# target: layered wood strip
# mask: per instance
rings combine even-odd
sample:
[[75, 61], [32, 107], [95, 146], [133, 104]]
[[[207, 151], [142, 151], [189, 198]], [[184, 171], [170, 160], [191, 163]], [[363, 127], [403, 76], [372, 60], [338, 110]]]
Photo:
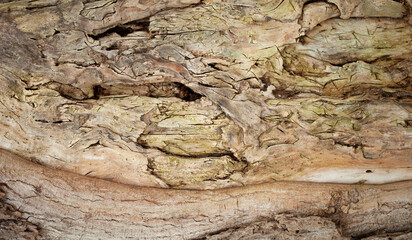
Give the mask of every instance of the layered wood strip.
[[302, 239], [314, 238], [319, 239], [339, 239], [377, 237], [400, 235], [409, 236], [408, 232], [412, 225], [411, 198], [412, 200], [411, 182], [405, 182], [382, 185], [355, 185], [282, 182], [208, 191], [195, 191], [136, 187], [83, 176], [38, 165], [9, 152], [2, 150], [0, 154], [0, 166], [1, 198], [11, 206], [9, 214], [17, 215], [20, 221], [26, 219], [27, 223], [32, 225], [26, 233], [40, 234], [40, 239], [53, 239], [63, 236], [67, 239], [94, 239], [98, 238], [123, 239], [132, 238], [167, 239], [234, 239], [256, 237], [268, 238], [279, 237]]

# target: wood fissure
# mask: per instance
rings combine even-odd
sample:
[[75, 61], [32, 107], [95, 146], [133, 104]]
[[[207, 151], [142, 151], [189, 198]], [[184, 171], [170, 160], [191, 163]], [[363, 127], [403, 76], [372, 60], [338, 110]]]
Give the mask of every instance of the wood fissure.
[[[289, 238], [304, 239], [384, 238], [392, 234], [401, 239], [410, 236], [412, 161], [412, 0], [334, 0], [322, 1], [300, 0], [169, 0], [79, 0], [0, 1], [0, 156], [2, 192], [2, 227], [7, 236], [28, 230], [22, 237], [52, 239], [61, 235], [68, 238], [134, 238], [140, 234], [142, 238], [209, 239]], [[17, 214], [9, 215], [9, 207]], [[90, 189], [82, 188], [83, 181]]]

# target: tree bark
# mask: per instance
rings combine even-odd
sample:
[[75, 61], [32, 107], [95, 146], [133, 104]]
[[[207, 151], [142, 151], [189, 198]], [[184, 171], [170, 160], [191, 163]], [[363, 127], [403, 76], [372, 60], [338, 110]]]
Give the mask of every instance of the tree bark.
[[0, 232], [5, 238], [82, 239], [168, 238], [177, 239], [238, 239], [259, 238], [300, 239], [383, 238], [406, 239], [411, 237], [412, 165], [412, 59], [411, 1], [375, 0], [284, 1], [154, 0], [123, 0], [77, 1], [73, 0], [5, 1], [0, 2], [0, 185], [2, 189]]
[[135, 187], [48, 168], [28, 161], [10, 152], [1, 151], [2, 176], [1, 174], [2, 192], [7, 192], [4, 202], [16, 207], [11, 213], [21, 219], [37, 225], [43, 236], [49, 239], [56, 239], [62, 236], [66, 239], [95, 239], [162, 238], [219, 239], [223, 238], [238, 239], [239, 236], [249, 238], [254, 236], [250, 229], [258, 228], [255, 237], [268, 237], [312, 239], [342, 239], [346, 237], [358, 238], [388, 232], [408, 232], [412, 226], [411, 201], [412, 197], [411, 182], [403, 182], [384, 185], [355, 185], [284, 182], [280, 182], [208, 191], [192, 191]]

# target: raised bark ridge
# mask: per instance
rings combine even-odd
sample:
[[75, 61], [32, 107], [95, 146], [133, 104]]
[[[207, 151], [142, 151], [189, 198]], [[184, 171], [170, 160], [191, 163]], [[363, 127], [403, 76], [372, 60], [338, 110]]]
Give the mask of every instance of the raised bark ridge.
[[9, 211], [7, 216], [14, 215], [17, 220], [29, 225], [25, 234], [40, 234], [39, 239], [55, 239], [62, 235], [66, 239], [125, 239], [129, 238], [168, 239], [238, 239], [247, 238], [316, 239], [359, 239], [374, 236], [376, 240], [386, 235], [401, 236], [403, 240], [411, 236], [408, 232], [412, 227], [411, 201], [412, 197], [411, 182], [404, 182], [381, 185], [356, 185], [282, 182], [208, 191], [165, 189], [135, 187], [48, 168], [28, 161], [10, 152], [0, 151], [0, 175], [2, 199], [12, 206], [18, 206]]

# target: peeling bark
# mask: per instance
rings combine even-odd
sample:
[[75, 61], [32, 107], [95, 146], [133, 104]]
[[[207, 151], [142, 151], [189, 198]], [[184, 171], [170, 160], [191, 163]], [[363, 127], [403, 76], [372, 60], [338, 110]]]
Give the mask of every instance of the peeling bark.
[[[62, 1], [46, 0], [42, 1], [0, 1], [0, 141], [2, 168], [1, 182], [5, 193], [1, 226], [8, 235], [28, 229], [27, 236], [35, 237], [41, 228], [46, 239], [62, 235], [72, 238], [91, 238], [95, 234], [104, 238], [155, 237], [221, 239], [236, 239], [252, 237], [318, 239], [317, 232], [326, 238], [384, 238], [391, 235], [400, 238], [410, 235], [410, 182], [412, 178], [412, 100], [412, 51], [411, 2], [390, 0], [270, 1], [195, 0], [151, 1], [138, 0]], [[113, 209], [104, 206], [120, 204], [124, 194], [131, 191], [136, 199], [147, 190], [147, 196], [141, 208], [127, 203], [123, 206], [148, 216], [126, 215], [123, 208]], [[47, 182], [49, 170], [61, 178], [58, 183]], [[83, 194], [91, 198], [99, 196], [104, 203], [87, 202]], [[8, 214], [9, 208], [28, 216], [23, 218]], [[233, 206], [233, 201], [245, 201], [243, 208]], [[80, 186], [80, 181], [91, 187], [89, 192]], [[22, 173], [35, 169], [30, 179]], [[102, 192], [92, 184], [107, 185]], [[340, 183], [361, 185], [330, 185], [321, 183]], [[262, 212], [256, 213], [258, 203], [264, 206]], [[376, 216], [374, 222], [367, 219], [370, 214]], [[65, 213], [52, 213], [61, 207]], [[79, 225], [71, 222], [85, 218]], [[61, 226], [74, 226], [70, 231]], [[293, 189], [284, 194], [282, 188]], [[90, 219], [93, 228], [86, 227]], [[19, 157], [31, 160], [36, 166]], [[186, 209], [195, 210], [192, 216]], [[45, 195], [35, 189], [44, 189]], [[100, 212], [100, 206], [109, 212]], [[165, 218], [158, 217], [163, 210]], [[381, 186], [361, 184], [387, 184]]]

